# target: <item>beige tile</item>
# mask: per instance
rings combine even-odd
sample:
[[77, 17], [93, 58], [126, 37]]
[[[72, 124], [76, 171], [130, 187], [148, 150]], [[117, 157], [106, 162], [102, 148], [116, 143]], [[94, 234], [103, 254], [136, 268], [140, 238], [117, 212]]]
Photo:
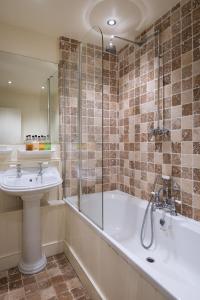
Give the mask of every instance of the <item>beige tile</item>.
[[192, 142], [182, 142], [182, 154], [192, 154], [193, 152], [193, 146]]

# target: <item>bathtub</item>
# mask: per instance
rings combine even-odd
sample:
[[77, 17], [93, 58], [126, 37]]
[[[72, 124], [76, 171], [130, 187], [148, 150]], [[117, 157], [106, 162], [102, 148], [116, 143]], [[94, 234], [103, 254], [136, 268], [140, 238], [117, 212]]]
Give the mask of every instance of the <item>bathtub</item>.
[[[140, 234], [143, 216], [148, 202], [119, 191], [104, 192], [103, 218], [103, 231], [96, 225], [101, 225], [102, 206], [100, 193], [85, 195], [82, 201], [81, 206], [83, 214], [77, 210], [77, 197], [70, 197], [65, 200], [67, 204], [66, 226], [67, 232], [66, 236], [67, 252], [73, 255], [97, 290], [99, 295], [99, 299], [119, 300], [167, 299], [196, 300], [200, 300], [200, 223], [181, 216], [172, 216], [157, 210], [154, 214], [154, 242], [151, 248], [147, 250], [142, 247], [140, 241]], [[147, 223], [145, 234], [145, 242], [148, 242], [150, 233], [148, 229], [151, 227]], [[165, 219], [164, 227], [160, 225], [161, 217]], [[153, 262], [148, 262], [146, 258], [152, 258]]]

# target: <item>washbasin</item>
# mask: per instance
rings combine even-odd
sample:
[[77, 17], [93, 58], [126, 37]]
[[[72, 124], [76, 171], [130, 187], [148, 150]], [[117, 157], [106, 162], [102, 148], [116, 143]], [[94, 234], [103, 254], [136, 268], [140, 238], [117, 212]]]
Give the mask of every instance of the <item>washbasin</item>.
[[42, 175], [38, 175], [38, 168], [24, 168], [22, 172], [20, 177], [16, 177], [16, 170], [14, 169], [10, 169], [3, 174], [1, 181], [1, 189], [5, 192], [18, 196], [22, 196], [31, 192], [31, 194], [41, 192], [46, 192], [55, 187], [61, 184], [62, 182], [60, 175], [58, 171], [55, 167], [47, 167], [42, 171]]
[[40, 205], [40, 201], [45, 193], [58, 186], [63, 182], [58, 171], [55, 167], [49, 166], [47, 168], [45, 163], [40, 162], [37, 167], [28, 167], [22, 168], [19, 163], [13, 168], [11, 168], [1, 174], [0, 175], [0, 189], [6, 193], [16, 196], [20, 196], [23, 201], [22, 246], [22, 255], [18, 265], [21, 272], [27, 274], [33, 274], [38, 272], [45, 268], [47, 262], [46, 257], [42, 250], [41, 234], [42, 228], [41, 229]]

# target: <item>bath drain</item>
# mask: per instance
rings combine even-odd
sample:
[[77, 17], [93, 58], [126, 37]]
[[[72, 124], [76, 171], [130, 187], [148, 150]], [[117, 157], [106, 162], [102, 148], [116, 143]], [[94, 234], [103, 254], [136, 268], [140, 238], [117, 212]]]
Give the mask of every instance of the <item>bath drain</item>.
[[147, 257], [146, 260], [150, 263], [154, 263], [155, 261], [153, 258], [149, 257]]

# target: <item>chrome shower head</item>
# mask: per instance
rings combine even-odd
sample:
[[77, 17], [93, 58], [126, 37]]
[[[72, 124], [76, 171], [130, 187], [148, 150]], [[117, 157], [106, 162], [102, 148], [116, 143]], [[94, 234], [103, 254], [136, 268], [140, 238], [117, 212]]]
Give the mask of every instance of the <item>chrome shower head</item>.
[[106, 45], [106, 52], [108, 52], [112, 54], [116, 55], [117, 50], [116, 52], [116, 46], [114, 45], [110, 45], [110, 43], [107, 47]]
[[156, 127], [158, 128], [154, 128], [150, 130], [150, 134], [153, 136], [164, 136], [169, 135], [169, 130], [163, 127], [164, 128]]

